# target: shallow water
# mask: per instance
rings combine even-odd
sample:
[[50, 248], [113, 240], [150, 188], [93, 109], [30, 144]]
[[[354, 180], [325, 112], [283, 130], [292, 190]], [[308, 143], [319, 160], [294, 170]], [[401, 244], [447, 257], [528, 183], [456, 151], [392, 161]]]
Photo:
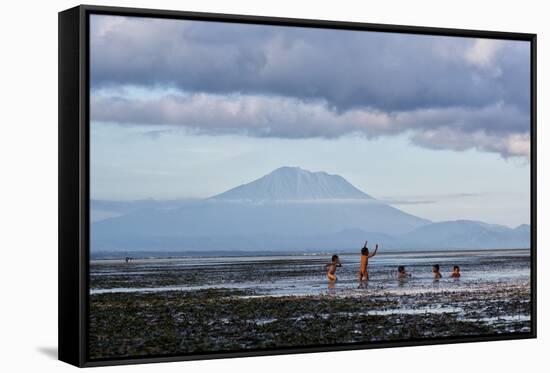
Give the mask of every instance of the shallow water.
[[[369, 262], [370, 282], [358, 282], [359, 254], [340, 254], [343, 267], [337, 269], [338, 282], [327, 282], [325, 265], [330, 259], [330, 255], [295, 255], [273, 256], [157, 258], [131, 260], [129, 264], [121, 260], [95, 260], [90, 264], [90, 352], [93, 357], [138, 356], [144, 352], [160, 354], [199, 353], [214, 351], [327, 345], [445, 337], [459, 337], [531, 332], [531, 327], [530, 250], [502, 250], [498, 251], [405, 253], [380, 253]], [[403, 281], [396, 278], [397, 265], [405, 265], [411, 277]], [[462, 276], [459, 280], [448, 278], [453, 265], [460, 265]], [[436, 263], [441, 265], [442, 279], [434, 281], [431, 266]]]
[[[324, 265], [330, 261], [330, 255], [245, 256], [241, 257], [201, 257], [136, 259], [126, 263], [121, 260], [94, 260], [90, 266], [91, 294], [175, 291], [192, 291], [208, 289], [235, 289], [249, 291], [255, 295], [270, 296], [300, 296], [317, 295], [352, 296], [374, 291], [392, 294], [420, 294], [426, 292], [442, 292], [486, 290], [496, 285], [528, 284], [530, 280], [530, 250], [493, 250], [489, 251], [402, 253], [380, 253], [369, 260], [370, 282], [361, 283], [357, 280], [360, 254], [339, 254], [343, 266], [337, 269], [338, 280], [334, 285], [327, 282]], [[397, 280], [397, 265], [405, 265], [411, 277], [405, 280]], [[435, 282], [431, 270], [432, 264], [439, 264], [444, 278]], [[462, 275], [460, 279], [449, 278], [453, 265], [460, 265]]]

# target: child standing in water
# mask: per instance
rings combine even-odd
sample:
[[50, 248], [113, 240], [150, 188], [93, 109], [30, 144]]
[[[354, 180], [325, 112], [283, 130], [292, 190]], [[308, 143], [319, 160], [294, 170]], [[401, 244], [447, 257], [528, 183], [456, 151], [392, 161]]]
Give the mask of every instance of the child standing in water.
[[410, 274], [406, 272], [405, 267], [406, 266], [401, 265], [399, 266], [398, 267], [398, 279], [404, 279], [410, 277]]
[[378, 244], [376, 244], [374, 252], [371, 255], [367, 246], [368, 241], [366, 241], [364, 246], [361, 250], [360, 270], [359, 275], [359, 281], [362, 281], [369, 280], [369, 276], [367, 266], [368, 268], [368, 262], [369, 258], [371, 258], [376, 255], [378, 248]]
[[331, 263], [325, 265], [325, 268], [328, 268], [327, 275], [327, 279], [328, 277], [329, 281], [333, 282], [337, 281], [337, 278], [335, 274], [336, 270], [337, 267], [341, 267], [342, 266], [340, 261], [338, 255], [334, 255], [333, 254]]
[[434, 274], [434, 279], [437, 280], [441, 278], [442, 276], [440, 272], [440, 268], [439, 264], [434, 264], [432, 267], [432, 271]]
[[460, 269], [458, 265], [456, 265], [453, 267], [453, 271], [450, 276], [452, 278], [460, 278], [461, 274], [460, 273]]

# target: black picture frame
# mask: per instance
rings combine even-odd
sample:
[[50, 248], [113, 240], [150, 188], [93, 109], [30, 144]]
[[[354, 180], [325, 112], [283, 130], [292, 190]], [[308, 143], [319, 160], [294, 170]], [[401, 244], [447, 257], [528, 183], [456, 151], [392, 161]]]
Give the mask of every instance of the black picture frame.
[[[537, 112], [536, 87], [536, 34], [379, 24], [224, 14], [82, 5], [59, 12], [59, 77], [59, 244], [58, 248], [59, 278], [59, 317], [59, 360], [81, 367], [176, 361], [274, 355], [394, 347], [536, 338], [537, 332], [536, 244], [536, 183], [537, 179], [536, 164], [536, 116]], [[90, 14], [102, 14], [254, 24], [371, 31], [485, 38], [529, 41], [531, 46], [531, 260], [531, 332], [473, 337], [440, 338], [392, 342], [379, 342], [277, 349], [212, 353], [206, 354], [91, 360], [88, 355], [87, 341], [89, 298], [88, 293], [90, 220], [89, 153], [89, 19]]]

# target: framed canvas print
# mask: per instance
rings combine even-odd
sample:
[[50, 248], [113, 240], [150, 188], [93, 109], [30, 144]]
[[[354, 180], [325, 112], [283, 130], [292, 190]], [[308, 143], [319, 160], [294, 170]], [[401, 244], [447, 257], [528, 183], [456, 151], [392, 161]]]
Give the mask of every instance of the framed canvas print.
[[530, 338], [536, 337], [536, 140], [536, 35], [530, 34], [90, 6], [80, 6], [59, 13], [59, 358], [76, 366], [89, 366]]

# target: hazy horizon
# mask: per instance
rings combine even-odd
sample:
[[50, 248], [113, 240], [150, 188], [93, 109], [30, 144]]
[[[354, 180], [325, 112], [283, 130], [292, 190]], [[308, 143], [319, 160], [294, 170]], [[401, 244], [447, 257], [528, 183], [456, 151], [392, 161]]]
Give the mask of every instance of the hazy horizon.
[[[426, 205], [433, 205], [441, 204], [441, 200], [451, 203], [466, 200], [474, 201], [487, 197], [482, 193], [464, 193], [414, 196], [409, 195], [401, 196], [376, 196], [360, 188], [358, 189], [368, 194], [379, 202], [386, 203], [401, 210], [435, 222], [458, 220], [478, 220], [494, 224], [501, 224], [513, 228], [525, 224], [530, 224], [530, 219], [525, 222], [521, 222], [516, 224], [509, 224], [475, 218], [468, 216], [443, 217], [439, 219], [434, 219], [415, 212], [415, 208], [418, 204], [425, 209], [418, 209], [422, 211], [426, 209]], [[144, 198], [90, 198], [95, 201], [118, 202], [133, 202], [146, 201], [169, 202], [189, 202], [205, 200], [242, 185], [245, 185], [258, 179], [266, 175], [260, 175], [256, 178], [239, 184], [236, 184], [226, 189], [220, 190], [212, 194], [201, 196], [177, 196], [165, 198], [146, 197]], [[298, 166], [280, 166], [283, 167], [294, 167], [303, 168]], [[306, 170], [313, 172], [326, 172], [321, 170], [314, 171]], [[362, 199], [357, 202], [365, 203]], [[324, 203], [317, 201], [312, 201], [315, 203]], [[441, 209], [437, 205], [434, 209]], [[329, 175], [339, 175], [333, 173]], [[354, 200], [352, 198], [347, 200]]]

